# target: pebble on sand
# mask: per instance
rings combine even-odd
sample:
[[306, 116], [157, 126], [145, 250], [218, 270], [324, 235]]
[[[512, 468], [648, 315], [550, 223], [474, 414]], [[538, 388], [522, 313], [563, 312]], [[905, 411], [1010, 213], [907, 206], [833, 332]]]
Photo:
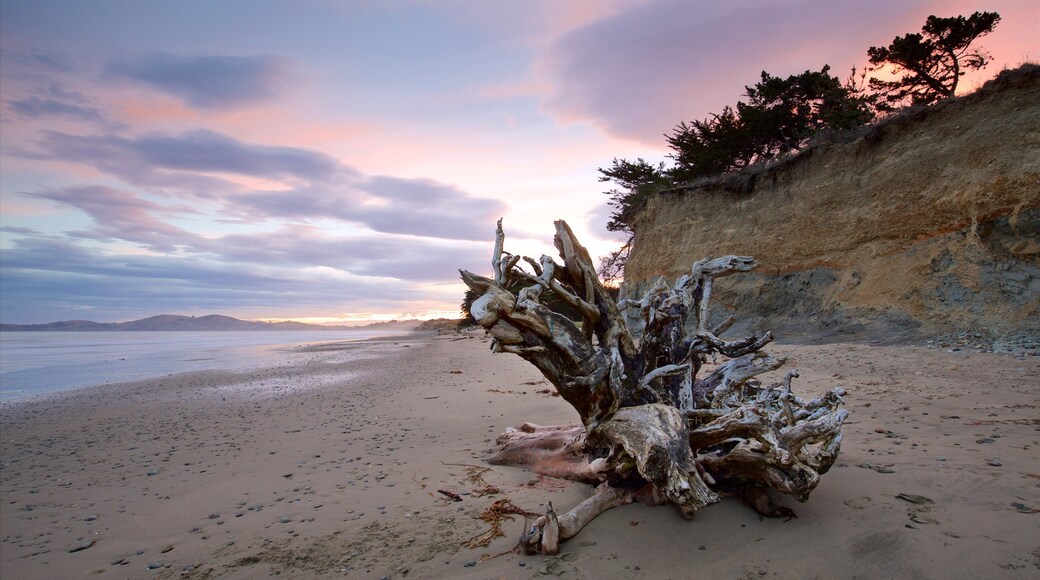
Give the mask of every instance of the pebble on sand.
[[68, 550], [68, 553], [73, 553], [85, 550], [91, 547], [95, 544], [95, 540], [89, 540], [85, 541], [79, 545]]

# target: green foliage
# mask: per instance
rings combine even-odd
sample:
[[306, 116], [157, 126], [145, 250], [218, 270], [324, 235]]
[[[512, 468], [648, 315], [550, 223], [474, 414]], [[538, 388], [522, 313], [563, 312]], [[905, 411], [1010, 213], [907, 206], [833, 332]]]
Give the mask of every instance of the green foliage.
[[726, 106], [721, 114], [714, 114], [702, 121], [681, 122], [671, 135], [665, 135], [670, 147], [673, 151], [672, 156], [676, 163], [670, 174], [679, 180], [685, 180], [707, 175], [711, 175], [745, 167], [755, 159], [755, 144], [749, 138], [749, 127], [733, 108]]
[[676, 162], [671, 174], [674, 179], [685, 180], [742, 169], [752, 164], [799, 150], [807, 144], [812, 135], [823, 129], [846, 130], [863, 125], [873, 118], [869, 97], [864, 95], [851, 83], [845, 83], [829, 74], [829, 65], [818, 71], [808, 71], [781, 79], [763, 70], [759, 84], [746, 87], [747, 101], [738, 102], [735, 110], [730, 107], [702, 121], [679, 124], [671, 135], [666, 136]]
[[997, 12], [975, 12], [968, 18], [961, 16], [946, 18], [929, 16], [920, 33], [910, 33], [895, 38], [888, 47], [869, 47], [868, 52], [869, 61], [877, 70], [890, 65], [902, 76], [890, 82], [871, 77], [870, 85], [883, 99], [878, 108], [889, 110], [901, 104], [928, 104], [954, 95], [965, 69], [977, 70], [986, 67], [991, 56], [982, 49], [969, 47], [976, 39], [991, 32], [1001, 18]]
[[809, 71], [783, 79], [762, 71], [760, 83], [746, 88], [747, 100], [702, 120], [680, 123], [671, 135], [666, 135], [674, 165], [667, 169], [663, 162], [655, 166], [640, 158], [633, 162], [615, 158], [609, 168], [599, 168], [601, 182], [612, 182], [618, 186], [606, 192], [610, 197], [609, 205], [614, 209], [607, 230], [628, 232], [630, 236], [623, 247], [601, 261], [599, 273], [606, 281], [619, 279], [632, 244], [632, 220], [650, 196], [684, 181], [745, 168], [752, 164], [796, 151], [804, 146], [814, 133], [824, 129], [845, 130], [865, 124], [874, 117], [869, 99], [851, 80], [845, 83], [830, 75], [828, 65], [819, 71]]
[[610, 168], [599, 168], [599, 182], [612, 182], [621, 187], [606, 192], [610, 197], [609, 204], [614, 210], [607, 225], [608, 231], [630, 231], [631, 219], [648, 197], [660, 189], [671, 184], [663, 162], [655, 166], [640, 158], [633, 162], [615, 158]]
[[746, 169], [758, 163], [799, 151], [818, 135], [841, 135], [874, 121], [878, 111], [890, 110], [900, 103], [925, 104], [953, 95], [964, 69], [979, 69], [987, 65], [989, 57], [983, 50], [969, 48], [975, 39], [991, 32], [1001, 17], [997, 13], [977, 12], [969, 17], [940, 18], [930, 15], [920, 33], [896, 37], [890, 47], [872, 47], [867, 51], [875, 71], [890, 64], [905, 75], [895, 81], [869, 80], [870, 93], [863, 84], [866, 72], [857, 83], [856, 70], [843, 82], [830, 74], [829, 66], [781, 79], [763, 71], [759, 83], [746, 87], [745, 100], [701, 120], [682, 122], [666, 137], [674, 164], [666, 168], [663, 162], [655, 166], [639, 158], [635, 162], [615, 158], [610, 168], [599, 168], [601, 182], [612, 182], [618, 186], [606, 192], [614, 209], [607, 229], [630, 234], [622, 248], [601, 260], [599, 273], [606, 281], [619, 279], [633, 242], [632, 221], [649, 197], [683, 182]]

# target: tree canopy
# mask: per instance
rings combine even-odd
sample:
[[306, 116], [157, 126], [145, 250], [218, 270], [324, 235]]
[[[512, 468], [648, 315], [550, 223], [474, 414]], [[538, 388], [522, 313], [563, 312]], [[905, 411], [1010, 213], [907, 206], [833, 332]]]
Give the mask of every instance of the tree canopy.
[[803, 149], [821, 130], [848, 131], [872, 122], [880, 112], [889, 111], [902, 104], [928, 104], [954, 95], [963, 71], [984, 68], [991, 57], [982, 49], [970, 47], [974, 40], [991, 32], [1001, 18], [996, 12], [976, 12], [968, 17], [928, 17], [921, 32], [896, 37], [888, 47], [869, 47], [868, 54], [873, 72], [891, 66], [900, 77], [893, 80], [869, 79], [870, 92], [856, 78], [855, 68], [845, 82], [831, 75], [829, 66], [782, 78], [763, 71], [757, 84], [745, 87], [745, 99], [701, 120], [679, 123], [666, 138], [673, 163], [667, 168], [663, 162], [655, 165], [640, 158], [635, 161], [615, 158], [609, 168], [599, 168], [600, 182], [612, 182], [617, 186], [606, 192], [614, 209], [607, 229], [630, 234], [622, 248], [602, 260], [599, 273], [607, 280], [618, 278], [633, 244], [632, 221], [649, 196], [684, 182], [735, 171]]
[[932, 15], [928, 17], [921, 33], [911, 33], [896, 37], [888, 47], [870, 47], [867, 52], [871, 63], [877, 70], [891, 65], [899, 77], [894, 80], [870, 79], [870, 85], [882, 98], [881, 109], [908, 102], [912, 104], [928, 104], [954, 95], [960, 79], [967, 70], [979, 70], [988, 64], [990, 56], [984, 49], [970, 47], [976, 39], [993, 31], [1000, 18], [997, 12], [976, 12], [966, 18], [962, 16], [943, 18]]
[[845, 83], [830, 74], [830, 67], [825, 65], [820, 71], [808, 71], [782, 79], [763, 70], [758, 84], [745, 87], [747, 100], [738, 102], [735, 109], [728, 107], [704, 120], [680, 124], [666, 137], [676, 163], [670, 176], [679, 181], [745, 168], [750, 165], [801, 149], [815, 133], [823, 129], [845, 130], [863, 125], [874, 117], [868, 98], [860, 94], [851, 81]]

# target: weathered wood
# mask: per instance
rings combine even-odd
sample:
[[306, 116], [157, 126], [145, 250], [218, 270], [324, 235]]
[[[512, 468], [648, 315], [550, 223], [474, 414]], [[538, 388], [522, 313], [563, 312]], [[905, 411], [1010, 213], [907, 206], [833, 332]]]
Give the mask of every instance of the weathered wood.
[[614, 488], [605, 483], [598, 485], [594, 494], [565, 514], [557, 516], [551, 502], [547, 503], [547, 515], [538, 518], [521, 538], [519, 544], [520, 549], [529, 555], [540, 554], [557, 554], [559, 544], [575, 536], [583, 528], [596, 517], [607, 510], [632, 502], [635, 496], [634, 492], [629, 490]]
[[[760, 351], [773, 339], [771, 333], [728, 340], [720, 336], [736, 322], [732, 317], [713, 325], [708, 317], [714, 279], [754, 269], [755, 263], [751, 257], [731, 256], [694, 262], [689, 273], [670, 286], [662, 279], [641, 299], [616, 302], [596, 276], [592, 260], [565, 222], [557, 221], [554, 242], [563, 264], [543, 255], [539, 261], [506, 253], [505, 236], [499, 221], [492, 261], [492, 279], [461, 271], [463, 281], [479, 295], [469, 308], [475, 320], [493, 337], [492, 350], [516, 354], [534, 364], [578, 413], [582, 424], [548, 428], [526, 423], [501, 435], [492, 463], [526, 466], [540, 473], [598, 484], [597, 493], [568, 513], [559, 516], [551, 504], [520, 541], [527, 553], [553, 554], [597, 514], [637, 498], [652, 503], [674, 503], [686, 517], [726, 496], [740, 497], [766, 516], [793, 516], [793, 512], [777, 503], [773, 491], [804, 501], [836, 459], [840, 447], [842, 424], [847, 417], [840, 387], [807, 403], [793, 394], [790, 382], [798, 373], [790, 370], [780, 382], [763, 387], [756, 377], [780, 368], [785, 361]], [[547, 288], [581, 315], [580, 325], [539, 302]], [[620, 312], [637, 308], [644, 326], [639, 336], [632, 335]], [[703, 377], [697, 377], [706, 363], [720, 356], [729, 358]], [[514, 294], [506, 288], [515, 280], [530, 284]], [[532, 272], [518, 268], [522, 258]]]

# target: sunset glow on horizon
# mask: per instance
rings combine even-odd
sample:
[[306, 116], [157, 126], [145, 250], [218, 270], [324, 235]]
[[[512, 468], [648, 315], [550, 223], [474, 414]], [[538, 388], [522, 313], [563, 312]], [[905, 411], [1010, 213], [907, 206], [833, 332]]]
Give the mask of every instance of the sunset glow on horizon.
[[782, 77], [829, 64], [836, 77], [866, 65], [869, 45], [887, 45], [895, 36], [918, 31], [928, 15], [953, 16], [995, 10], [1003, 17], [993, 33], [978, 40], [995, 57], [987, 69], [962, 79], [961, 92], [970, 91], [1003, 69], [1040, 59], [1040, 3], [1033, 0], [830, 1], [806, 0], [691, 1], [313, 2], [153, 2], [0, 0], [0, 322], [22, 324], [82, 319], [113, 323], [161, 314], [222, 314], [245, 319], [341, 324], [457, 315], [464, 291], [457, 269], [488, 273], [496, 220], [504, 217], [507, 251], [533, 256], [552, 254], [553, 220], [565, 218], [594, 256], [607, 255], [621, 239], [604, 228], [611, 210], [596, 171], [616, 158], [667, 160], [665, 134], [681, 121], [697, 120], [736, 102], [763, 69]]

